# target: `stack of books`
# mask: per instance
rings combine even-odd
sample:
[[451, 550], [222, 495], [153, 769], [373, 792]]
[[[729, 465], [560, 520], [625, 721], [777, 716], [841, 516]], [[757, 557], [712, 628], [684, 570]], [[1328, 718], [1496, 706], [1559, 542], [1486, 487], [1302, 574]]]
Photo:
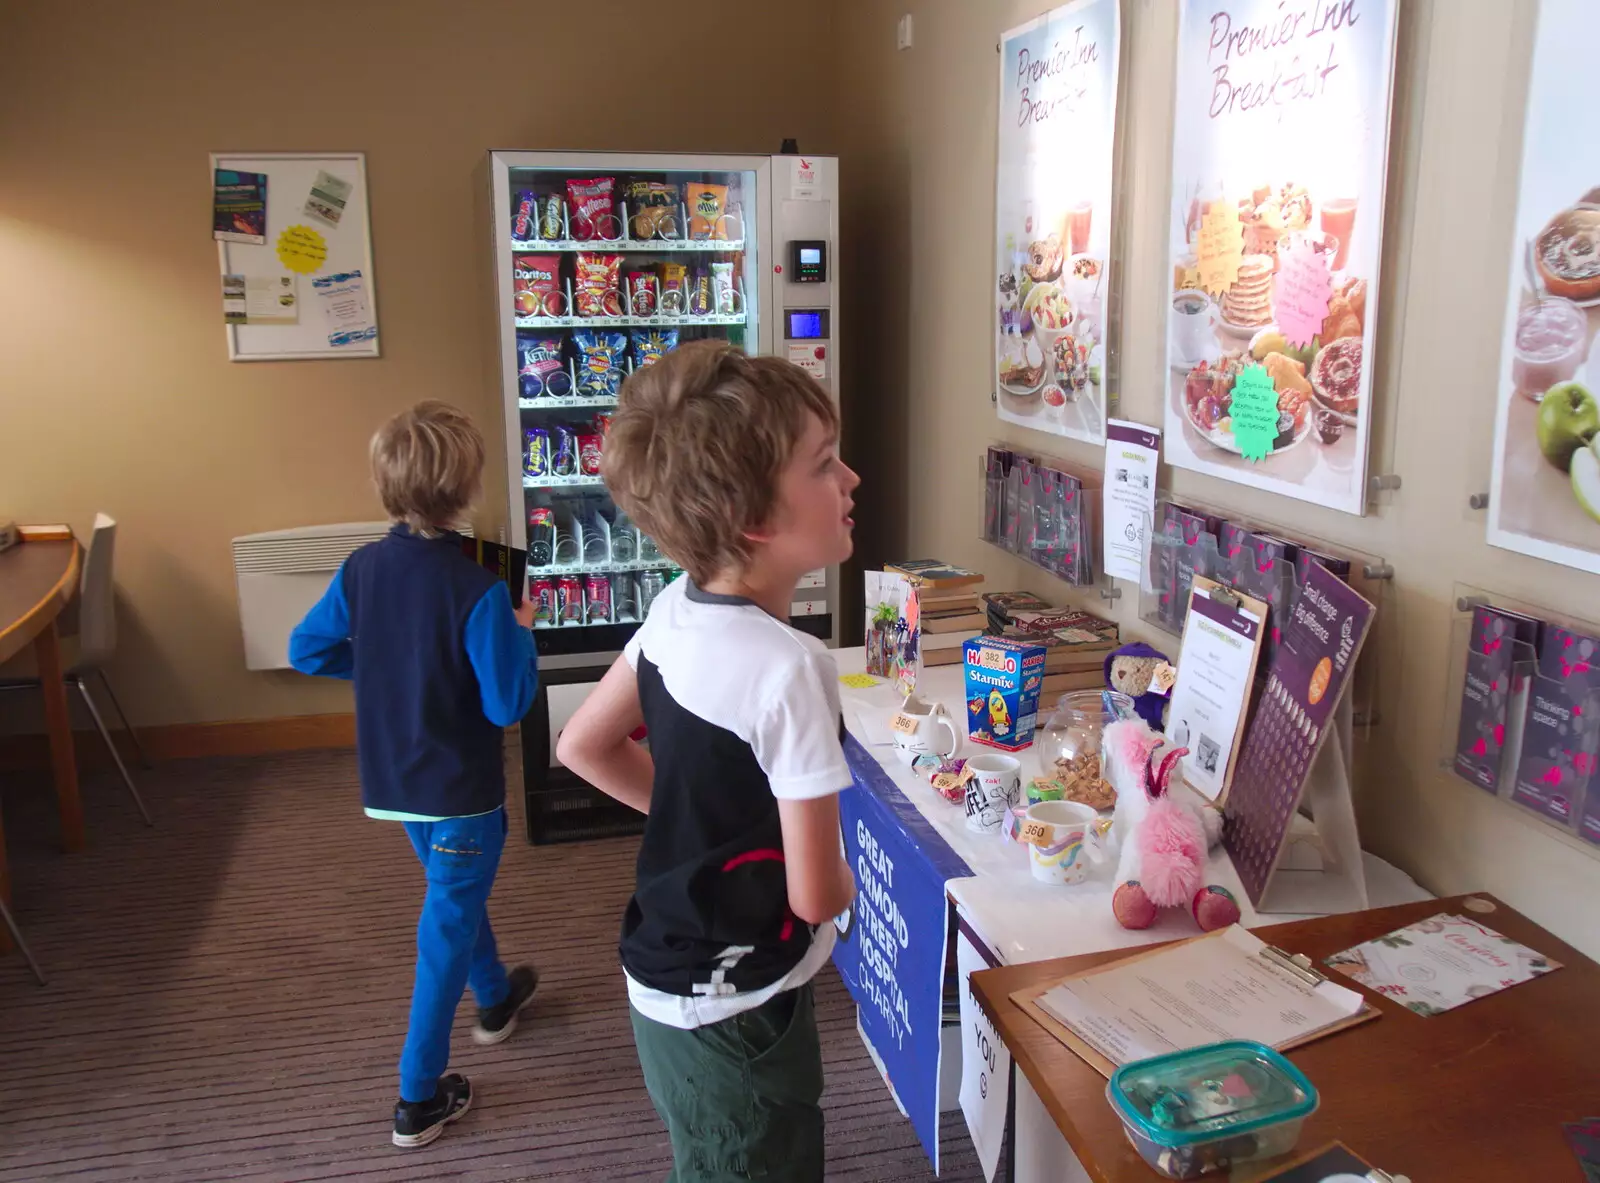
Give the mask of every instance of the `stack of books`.
[[968, 639], [984, 634], [989, 620], [979, 591], [984, 581], [984, 575], [942, 561], [919, 559], [885, 565], [887, 571], [905, 576], [917, 590], [920, 616], [920, 644], [922, 663], [925, 667], [961, 664], [963, 657], [963, 645]]
[[1014, 607], [1007, 610], [1008, 621], [1000, 634], [1027, 640], [1046, 647], [1045, 674], [1040, 692], [1047, 695], [1076, 690], [1100, 689], [1105, 687], [1104, 668], [1106, 657], [1120, 645], [1119, 626], [1115, 623], [1082, 611]]

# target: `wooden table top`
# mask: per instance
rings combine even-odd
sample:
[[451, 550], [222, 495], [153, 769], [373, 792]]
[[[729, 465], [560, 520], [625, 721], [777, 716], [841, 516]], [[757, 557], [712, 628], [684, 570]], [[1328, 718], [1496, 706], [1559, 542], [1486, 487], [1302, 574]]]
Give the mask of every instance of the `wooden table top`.
[[[1481, 893], [1254, 929], [1263, 940], [1321, 963], [1329, 955], [1444, 911], [1469, 917], [1563, 964], [1557, 971], [1433, 1017], [1422, 1017], [1338, 974], [1333, 979], [1358, 990], [1382, 1012], [1379, 1018], [1287, 1053], [1320, 1091], [1320, 1109], [1307, 1121], [1298, 1146], [1303, 1151], [1338, 1139], [1374, 1166], [1417, 1180], [1582, 1182], [1582, 1170], [1563, 1138], [1560, 1124], [1600, 1113], [1600, 966], [1491, 896]], [[1014, 1004], [1009, 996], [1129, 955], [1127, 949], [1007, 967], [972, 974], [974, 993], [1091, 1178], [1101, 1183], [1159, 1179], [1131, 1146], [1106, 1098], [1106, 1079]], [[1256, 1179], [1265, 1167], [1241, 1167], [1226, 1178]], [[1462, 907], [1465, 900], [1486, 901], [1495, 909], [1484, 913]]]
[[28, 645], [47, 624], [56, 618], [76, 592], [80, 570], [80, 550], [75, 540], [26, 541], [0, 554], [0, 662], [5, 661]]

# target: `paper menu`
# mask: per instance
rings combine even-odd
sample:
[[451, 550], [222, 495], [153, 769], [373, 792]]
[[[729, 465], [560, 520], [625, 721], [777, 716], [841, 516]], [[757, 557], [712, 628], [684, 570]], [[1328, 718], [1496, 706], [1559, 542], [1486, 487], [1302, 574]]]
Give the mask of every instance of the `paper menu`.
[[1325, 980], [1310, 983], [1304, 974], [1268, 954], [1268, 946], [1244, 928], [1236, 926], [1112, 966], [1097, 973], [1067, 979], [1039, 995], [1035, 1002], [1045, 1013], [1069, 1029], [1113, 1065], [1226, 1040], [1251, 1040], [1282, 1049], [1358, 1016], [1366, 1007], [1358, 992]]
[[1160, 430], [1135, 423], [1113, 419], [1108, 421], [1103, 490], [1103, 566], [1108, 577], [1141, 580], [1146, 531], [1154, 516], [1157, 467], [1161, 435]]
[[1263, 624], [1261, 617], [1213, 598], [1197, 581], [1183, 635], [1177, 677], [1168, 714], [1167, 733], [1174, 745], [1190, 749], [1183, 760], [1184, 781], [1215, 802], [1226, 787], [1238, 745], [1239, 731], [1252, 686]]
[[1327, 958], [1326, 964], [1419, 1014], [1429, 1017], [1562, 968], [1560, 964], [1481, 924], [1461, 916], [1442, 913]]

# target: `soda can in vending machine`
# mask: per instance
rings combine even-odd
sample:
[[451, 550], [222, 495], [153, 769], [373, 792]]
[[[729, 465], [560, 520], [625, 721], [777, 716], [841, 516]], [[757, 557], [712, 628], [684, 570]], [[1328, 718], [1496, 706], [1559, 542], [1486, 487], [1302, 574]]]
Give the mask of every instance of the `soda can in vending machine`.
[[536, 506], [529, 511], [527, 544], [529, 565], [535, 567], [548, 567], [553, 563], [556, 538], [556, 528], [553, 509], [545, 506]]
[[551, 435], [548, 429], [541, 427], [527, 429], [525, 433], [526, 444], [525, 469], [526, 475], [536, 477], [553, 475], [553, 455]]
[[585, 623], [592, 625], [613, 623], [613, 603], [609, 578], [601, 574], [591, 574], [585, 577], [584, 597], [585, 603]]
[[579, 447], [577, 433], [570, 427], [558, 424], [553, 430], [553, 449], [551, 471], [556, 476], [574, 476], [579, 474]]
[[653, 602], [666, 587], [665, 575], [659, 571], [647, 571], [640, 574], [639, 579], [638, 609], [641, 620], [645, 619]]
[[584, 589], [582, 580], [576, 575], [561, 576], [556, 583], [556, 623], [560, 625], [581, 625], [584, 621]]
[[616, 623], [631, 623], [640, 620], [638, 611], [637, 580], [633, 574], [615, 574], [610, 579], [613, 616]]
[[557, 590], [555, 582], [548, 578], [542, 577], [530, 580], [528, 595], [534, 605], [534, 619], [535, 627], [550, 627], [557, 623]]

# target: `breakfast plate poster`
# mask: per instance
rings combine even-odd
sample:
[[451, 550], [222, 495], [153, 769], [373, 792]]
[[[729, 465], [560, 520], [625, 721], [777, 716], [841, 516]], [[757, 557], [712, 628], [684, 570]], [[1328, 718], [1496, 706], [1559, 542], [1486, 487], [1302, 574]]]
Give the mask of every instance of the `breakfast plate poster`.
[[1543, 0], [1539, 10], [1526, 121], [1517, 218], [1510, 261], [1511, 283], [1496, 390], [1497, 412], [1488, 532], [1490, 544], [1600, 574], [1600, 346], [1595, 339], [1600, 323], [1600, 142], [1592, 131], [1593, 46], [1600, 35], [1600, 9], [1590, 0]]
[[1001, 51], [996, 207], [996, 399], [1001, 420], [1097, 444], [1104, 444], [1106, 412], [1105, 315], [1109, 300], [1114, 136], [1120, 42], [1120, 0], [1077, 0], [1003, 34]]
[[1396, 20], [1396, 0], [1182, 0], [1178, 46], [1170, 233], [1171, 288], [1167, 303], [1167, 396], [1164, 407], [1166, 458], [1173, 465], [1355, 514], [1364, 513]]

